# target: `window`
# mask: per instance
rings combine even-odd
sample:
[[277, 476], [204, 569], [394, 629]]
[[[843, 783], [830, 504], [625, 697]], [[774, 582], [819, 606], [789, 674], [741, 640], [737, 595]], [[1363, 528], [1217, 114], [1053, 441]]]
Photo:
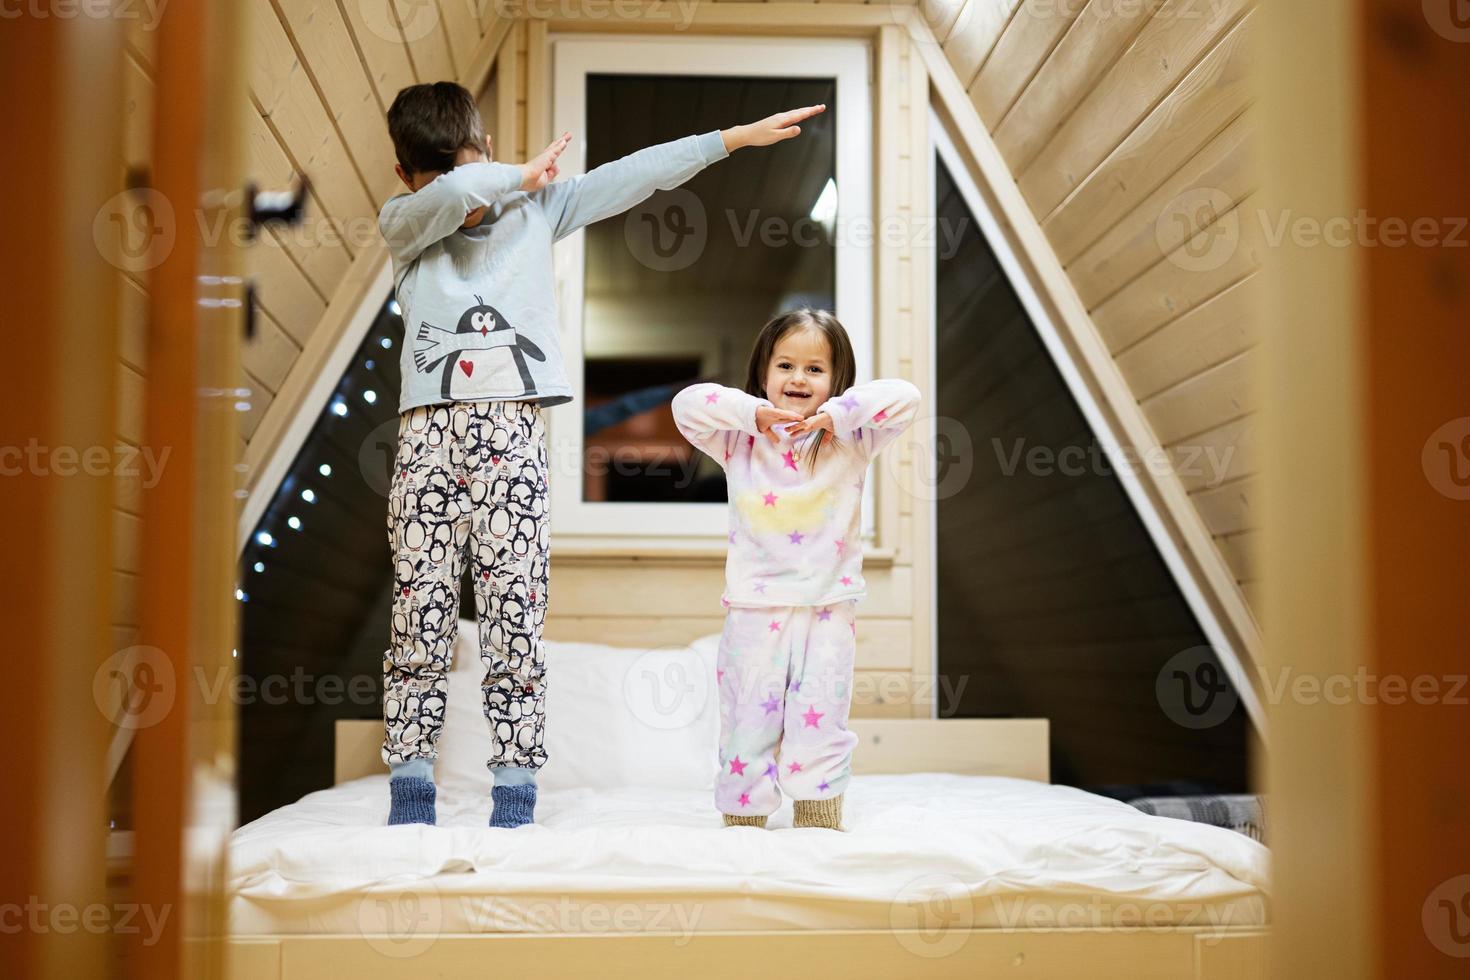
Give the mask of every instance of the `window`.
[[564, 352], [578, 404], [550, 413], [556, 470], [552, 490], [557, 533], [721, 538], [725, 523], [723, 473], [678, 435], [668, 405], [679, 388], [703, 379], [743, 388], [750, 348], [759, 329], [774, 314], [802, 304], [834, 310], [852, 335], [862, 375], [871, 367], [871, 248], [845, 245], [840, 226], [867, 218], [870, 196], [866, 46], [856, 41], [802, 45], [800, 61], [785, 57], [794, 47], [778, 41], [568, 39], [556, 41], [554, 130], [586, 137], [568, 151], [564, 174], [580, 173], [643, 147], [756, 119], [786, 109], [824, 101], [829, 111], [804, 124], [802, 137], [767, 148], [744, 150], [627, 212], [592, 225], [557, 245]]

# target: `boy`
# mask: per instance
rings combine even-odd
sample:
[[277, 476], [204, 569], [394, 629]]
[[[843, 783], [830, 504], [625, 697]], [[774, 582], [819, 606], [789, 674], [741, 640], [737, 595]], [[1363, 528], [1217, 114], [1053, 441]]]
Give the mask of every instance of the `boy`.
[[541, 635], [547, 601], [549, 528], [547, 451], [542, 407], [572, 401], [557, 340], [551, 244], [585, 225], [627, 210], [660, 189], [674, 188], [740, 146], [765, 146], [800, 134], [799, 122], [825, 109], [819, 105], [774, 115], [759, 122], [650, 147], [558, 184], [557, 160], [571, 140], [565, 132], [527, 164], [496, 163], [471, 93], [455, 83], [439, 82], [400, 90], [387, 115], [400, 178], [410, 190], [385, 203], [378, 224], [390, 250], [396, 295], [405, 322], [399, 440], [387, 515], [395, 569], [390, 648], [384, 657], [384, 760], [391, 766], [389, 824], [435, 822], [432, 764], [444, 715], [451, 650], [457, 631], [461, 556], [468, 550], [476, 595], [485, 713], [492, 733], [492, 827], [516, 827], [534, 820], [535, 773], [548, 758], [543, 745], [545, 673]]

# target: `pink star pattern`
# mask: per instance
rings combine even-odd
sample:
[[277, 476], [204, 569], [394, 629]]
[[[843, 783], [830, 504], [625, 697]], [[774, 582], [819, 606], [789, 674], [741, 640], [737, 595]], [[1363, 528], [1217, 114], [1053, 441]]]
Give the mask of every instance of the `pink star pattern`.
[[721, 669], [717, 669], [717, 683], [722, 682], [725, 671]]
[[746, 806], [750, 805], [750, 798], [748, 793], [742, 793], [739, 798], [738, 801], [741, 806]]
[[800, 531], [793, 531], [788, 536], [791, 543], [798, 545], [802, 543], [804, 536]]
[[780, 628], [780, 623], [776, 620], [772, 620], [767, 628], [772, 632], [779, 632]]
[[846, 545], [845, 538], [840, 538], [835, 541], [835, 546], [839, 556], [843, 556], [845, 553], [845, 549]]
[[794, 761], [787, 766], [789, 774], [794, 774], [803, 770], [800, 763]]
[[740, 759], [738, 755], [730, 761], [731, 775], [743, 775], [744, 771], [748, 764]]
[[841, 584], [845, 586], [850, 586], [852, 583], [852, 578], [849, 576], [843, 576], [840, 580]]
[[768, 715], [780, 710], [781, 706], [781, 702], [772, 695], [766, 701], [761, 704], [767, 714]]
[[755, 436], [748, 436], [748, 446], [753, 447], [755, 443]]
[[769, 491], [763, 495], [764, 505], [773, 507], [776, 506], [776, 501], [779, 499], [777, 495]]
[[885, 410], [879, 410], [873, 417], [872, 422], [883, 422], [888, 416]]
[[712, 391], [706, 395], [706, 404], [714, 404], [719, 400], [719, 395], [717, 391]]
[[818, 728], [820, 719], [823, 717], [824, 713], [820, 713], [815, 711], [814, 707], [809, 707], [808, 711], [802, 715], [806, 727]]
[[798, 469], [793, 451], [789, 450], [782, 457], [786, 466], [794, 471]]
[[832, 614], [830, 608], [823, 608], [817, 614], [819, 621], [829, 621]]

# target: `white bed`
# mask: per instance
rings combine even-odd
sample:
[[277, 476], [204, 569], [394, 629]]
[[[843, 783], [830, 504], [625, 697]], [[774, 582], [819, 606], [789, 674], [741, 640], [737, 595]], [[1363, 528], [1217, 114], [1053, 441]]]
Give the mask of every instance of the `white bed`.
[[490, 829], [485, 727], [477, 708], [473, 632], [457, 652], [438, 764], [438, 826], [386, 826], [387, 778], [377, 757], [381, 722], [338, 722], [336, 784], [237, 829], [229, 847], [231, 957], [235, 974], [264, 980], [401, 975], [407, 958], [420, 975], [482, 975], [486, 968], [538, 970], [547, 976], [637, 973], [641, 978], [737, 974], [758, 941], [763, 973], [795, 976], [955, 976], [1020, 967], [1025, 977], [1232, 978], [1259, 975], [1267, 916], [1267, 849], [1230, 830], [1146, 815], [1123, 803], [1046, 782], [1046, 724], [1043, 720], [854, 721], [860, 736], [841, 832], [792, 828], [789, 802], [764, 829], [723, 827], [711, 801], [717, 705], [711, 639], [677, 650], [638, 651], [564, 643], [549, 650], [548, 749], [535, 825], [511, 830]]
[[846, 833], [791, 829], [789, 805], [764, 829], [723, 827], [706, 792], [664, 789], [566, 790], [547, 793], [538, 807], [538, 825], [513, 831], [488, 829], [488, 800], [451, 795], [441, 798], [440, 826], [386, 827], [387, 776], [363, 778], [315, 793], [239, 829], [231, 844], [231, 930], [235, 935], [390, 931], [406, 928], [381, 901], [416, 902], [436, 933], [845, 929], [933, 928], [939, 915], [969, 927], [1261, 926], [1265, 923], [1266, 849], [1232, 830], [1145, 815], [1130, 806], [1066, 787], [998, 777], [911, 774], [855, 776], [849, 789]]

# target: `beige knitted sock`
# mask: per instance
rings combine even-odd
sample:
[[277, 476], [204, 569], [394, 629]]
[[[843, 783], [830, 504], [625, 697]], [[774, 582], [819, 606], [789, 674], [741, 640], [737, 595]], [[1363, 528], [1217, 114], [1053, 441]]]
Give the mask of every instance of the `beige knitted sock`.
[[764, 828], [768, 818], [764, 815], [740, 816], [741, 815], [722, 814], [725, 826], [752, 826]]
[[807, 827], [816, 827], [841, 830], [842, 802], [844, 796], [840, 795], [824, 800], [794, 800], [794, 826], [798, 828]]

